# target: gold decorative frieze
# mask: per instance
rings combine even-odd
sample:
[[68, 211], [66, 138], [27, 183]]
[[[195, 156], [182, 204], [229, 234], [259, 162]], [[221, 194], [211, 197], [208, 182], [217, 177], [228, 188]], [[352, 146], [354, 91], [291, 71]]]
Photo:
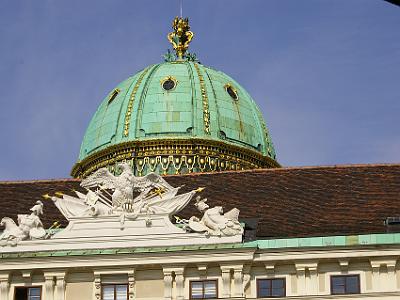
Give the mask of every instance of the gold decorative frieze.
[[196, 172], [208, 172], [234, 170], [240, 170], [262, 168], [275, 168], [280, 166], [277, 162], [272, 159], [257, 152], [221, 142], [201, 139], [170, 139], [166, 140], [152, 140], [127, 142], [115, 145], [95, 153], [76, 164], [73, 168], [71, 175], [77, 178], [84, 178], [100, 168], [107, 167], [113, 172], [116, 163], [124, 161], [130, 163], [136, 175], [144, 175], [150, 172], [155, 172], [161, 174], [182, 174]]
[[125, 115], [124, 130], [123, 134], [125, 138], [126, 137], [129, 136], [129, 132], [131, 116], [134, 102], [136, 94], [143, 79], [147, 72], [148, 72], [149, 68], [146, 68], [141, 74], [135, 85], [131, 94], [127, 108], [126, 114]]
[[210, 116], [208, 99], [206, 86], [204, 81], [204, 77], [202, 75], [200, 71], [200, 69], [197, 63], [194, 63], [195, 68], [200, 82], [201, 93], [202, 97], [203, 111], [204, 131], [207, 134], [211, 134], [210, 129]]

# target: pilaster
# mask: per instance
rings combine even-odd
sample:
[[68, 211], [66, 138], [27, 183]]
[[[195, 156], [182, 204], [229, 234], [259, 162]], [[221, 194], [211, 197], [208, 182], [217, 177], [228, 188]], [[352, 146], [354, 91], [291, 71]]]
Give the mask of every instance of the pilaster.
[[164, 280], [164, 300], [168, 300], [172, 299], [173, 291], [173, 283], [175, 280], [176, 294], [175, 292], [176, 298], [178, 300], [183, 300], [184, 298], [184, 279], [185, 281], [184, 272], [184, 266], [163, 266]]
[[54, 277], [52, 274], [46, 274], [45, 272], [44, 276], [45, 280], [44, 287], [44, 298], [47, 300], [54, 300], [54, 284], [55, 286]]
[[243, 269], [243, 293], [244, 297], [246, 297], [246, 293], [245, 292], [250, 283], [251, 279], [251, 272], [250, 274], [251, 269], [251, 265], [245, 265]]
[[184, 268], [174, 269], [175, 276], [176, 288], [176, 299], [179, 300], [183, 300], [184, 298]]
[[1, 273], [0, 276], [0, 300], [8, 300], [9, 298], [10, 282], [9, 284], [10, 279], [10, 275], [7, 271], [7, 273]]
[[296, 270], [297, 280], [297, 294], [300, 295], [305, 295], [306, 293], [306, 268], [304, 265], [296, 264], [295, 266]]
[[243, 297], [244, 295], [243, 276], [243, 265], [239, 266], [235, 266], [233, 269], [234, 286], [234, 290], [233, 297]]
[[308, 289], [310, 295], [317, 295], [318, 293], [318, 288], [319, 284], [318, 279], [317, 264], [313, 265], [308, 267], [308, 268], [310, 276], [309, 281], [307, 285], [307, 289]]
[[58, 300], [64, 300], [65, 298], [65, 273], [55, 274], [55, 299]]
[[101, 298], [101, 274], [97, 272], [94, 272], [94, 284], [93, 295], [95, 300], [100, 300]]
[[163, 268], [164, 280], [164, 299], [167, 300], [171, 300], [172, 298], [172, 281], [173, 283], [172, 271], [171, 269], [167, 269]]
[[397, 283], [396, 270], [396, 261], [391, 261], [393, 262], [389, 262], [385, 265], [387, 266], [388, 278], [388, 290], [391, 291], [396, 291], [397, 287]]
[[221, 266], [222, 282], [222, 298], [230, 298], [230, 294], [231, 278], [231, 267]]
[[[395, 291], [397, 284], [396, 272], [395, 267], [397, 262], [397, 258], [390, 259], [370, 259], [370, 262], [372, 270], [372, 287], [375, 293], [376, 292]], [[385, 265], [387, 269], [387, 280], [381, 280], [383, 279], [380, 273], [380, 268]]]
[[[306, 261], [304, 262], [296, 263], [295, 266], [297, 275], [298, 283], [298, 295], [318, 295], [318, 273], [317, 275], [318, 261]], [[308, 271], [310, 275], [307, 279], [307, 271]]]
[[134, 300], [135, 298], [135, 270], [133, 270], [128, 273], [128, 299], [130, 300]]

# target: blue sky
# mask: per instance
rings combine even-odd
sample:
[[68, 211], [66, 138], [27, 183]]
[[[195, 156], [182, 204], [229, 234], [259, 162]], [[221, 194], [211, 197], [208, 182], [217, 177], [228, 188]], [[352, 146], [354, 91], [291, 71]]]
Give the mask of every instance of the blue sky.
[[[204, 64], [225, 72], [242, 84], [260, 105], [273, 138], [279, 162], [285, 166], [299, 166], [359, 163], [400, 163], [400, 8], [381, 0], [184, 0], [183, 14], [189, 17], [195, 36], [191, 48]], [[0, 139], [0, 180], [38, 179], [67, 177], [78, 155], [80, 144], [89, 121], [103, 97], [121, 81], [148, 65], [160, 62], [169, 45], [166, 39], [173, 17], [179, 13], [179, 0], [134, 1], [130, 0], [37, 0], [1, 0], [0, 5]]]

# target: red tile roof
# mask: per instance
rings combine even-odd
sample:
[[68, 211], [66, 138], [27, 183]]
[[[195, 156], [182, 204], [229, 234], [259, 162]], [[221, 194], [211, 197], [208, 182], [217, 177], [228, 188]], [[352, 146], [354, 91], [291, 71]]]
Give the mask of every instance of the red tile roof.
[[[214, 173], [201, 173], [186, 175], [166, 176], [167, 181], [174, 186], [186, 185], [181, 192], [205, 186], [202, 197], [207, 197], [210, 206], [222, 205], [226, 211], [234, 207], [240, 208], [240, 218], [259, 218], [257, 237], [288, 237], [311, 236], [344, 235], [386, 232], [384, 221], [389, 216], [400, 216], [400, 163], [389, 165], [353, 165], [318, 167], [302, 167]], [[1, 204], [0, 217], [9, 216], [15, 219], [17, 213], [27, 213], [36, 200], [42, 199], [41, 195], [59, 191], [73, 195], [72, 189], [79, 189], [79, 181], [74, 179], [11, 182], [0, 182], [0, 198]], [[46, 226], [57, 220], [66, 222], [51, 201], [45, 200], [45, 214], [42, 218]], [[200, 215], [190, 203], [179, 215], [187, 218], [193, 215]]]

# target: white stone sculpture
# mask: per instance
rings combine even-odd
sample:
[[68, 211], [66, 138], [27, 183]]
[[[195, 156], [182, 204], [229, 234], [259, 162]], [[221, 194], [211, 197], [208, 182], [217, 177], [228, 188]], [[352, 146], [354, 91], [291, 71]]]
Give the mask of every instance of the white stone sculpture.
[[[98, 188], [97, 193], [101, 194], [107, 190], [112, 190], [111, 198], [113, 209], [116, 210], [120, 208], [123, 210], [147, 197], [150, 191], [154, 189], [159, 189], [160, 192], [173, 189], [161, 176], [155, 173], [151, 173], [143, 177], [138, 177], [134, 176], [131, 166], [126, 163], [121, 163], [117, 165], [121, 168], [122, 172], [119, 176], [115, 176], [109, 172], [107, 168], [100, 169], [81, 182], [81, 186], [88, 189], [91, 188]], [[134, 192], [140, 192], [139, 196], [134, 199]], [[108, 198], [105, 194], [103, 198]], [[99, 199], [102, 199], [101, 195]]]
[[30, 209], [32, 214], [18, 214], [18, 226], [10, 217], [5, 217], [1, 220], [0, 225], [6, 227], [0, 237], [0, 246], [15, 246], [22, 240], [28, 240], [41, 239], [45, 238], [46, 234], [39, 216], [43, 214], [43, 204], [41, 201], [37, 201], [35, 205]]
[[[48, 197], [52, 199], [57, 207], [67, 220], [78, 217], [120, 216], [121, 224], [124, 224], [125, 219], [135, 219], [140, 215], [146, 216], [146, 225], [151, 227], [151, 215], [160, 214], [167, 215], [171, 217], [186, 206], [193, 196], [196, 191], [189, 192], [181, 195], [176, 195], [181, 187], [175, 188], [168, 184], [159, 174], [151, 173], [143, 177], [135, 177], [128, 163], [122, 163], [118, 165], [122, 170], [121, 174], [116, 176], [109, 172], [107, 168], [100, 169], [90, 176], [81, 182], [81, 186], [87, 190], [86, 194], [76, 191], [77, 197], [67, 195]], [[140, 194], [135, 196], [135, 192]]]
[[159, 175], [152, 173], [144, 177], [134, 177], [130, 165], [123, 163], [118, 165], [122, 170], [121, 175], [113, 175], [106, 168], [100, 169], [90, 176], [82, 181], [81, 185], [87, 192], [75, 191], [75, 195], [68, 195], [58, 192], [53, 195], [42, 195], [46, 199], [51, 199], [59, 210], [69, 222], [67, 227], [60, 229], [57, 222], [45, 232], [39, 217], [43, 212], [43, 205], [40, 201], [31, 209], [32, 215], [18, 215], [18, 226], [9, 218], [3, 218], [2, 223], [6, 228], [0, 238], [0, 242], [6, 247], [0, 247], [0, 253], [14, 251], [11, 246], [19, 244], [15, 251], [40, 251], [74, 249], [97, 249], [131, 247], [151, 247], [185, 245], [191, 245], [241, 242], [243, 230], [238, 221], [238, 210], [234, 209], [224, 215], [221, 207], [209, 208], [205, 199], [197, 198], [196, 205], [204, 214], [201, 220], [194, 217], [189, 220], [176, 219], [178, 224], [173, 224], [172, 218], [188, 204], [197, 192], [201, 192], [205, 188], [199, 188], [186, 193], [178, 194], [180, 187], [176, 188], [170, 185]]
[[243, 234], [243, 229], [238, 220], [239, 213], [240, 211], [236, 208], [234, 208], [228, 212], [224, 214], [222, 206], [216, 206], [210, 209], [206, 198], [202, 199], [199, 195], [196, 199], [195, 205], [199, 211], [203, 213], [203, 217], [200, 219], [194, 216], [191, 217], [186, 228], [192, 231], [197, 232], [202, 232], [209, 236], [234, 236]]

